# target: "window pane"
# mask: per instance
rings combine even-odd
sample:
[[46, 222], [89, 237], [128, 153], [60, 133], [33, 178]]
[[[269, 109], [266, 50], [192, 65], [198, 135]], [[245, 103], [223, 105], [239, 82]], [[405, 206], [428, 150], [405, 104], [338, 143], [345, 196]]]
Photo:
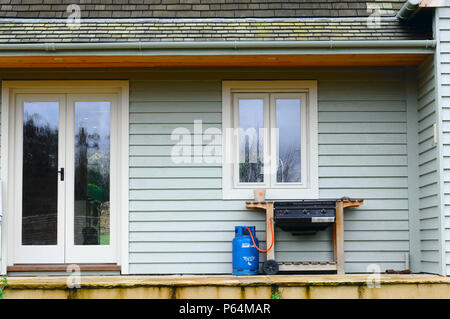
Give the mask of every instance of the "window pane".
[[300, 99], [276, 99], [276, 123], [278, 130], [278, 157], [277, 180], [278, 183], [297, 183], [301, 182], [301, 124]]
[[260, 99], [240, 99], [239, 102], [239, 182], [244, 183], [259, 183], [264, 182], [263, 161], [263, 142], [264, 104], [264, 100]]
[[23, 141], [23, 169], [22, 202], [22, 245], [57, 245], [57, 203], [58, 139], [58, 124], [59, 102], [24, 102]]
[[110, 241], [110, 102], [75, 102], [75, 227], [75, 245], [109, 245]]

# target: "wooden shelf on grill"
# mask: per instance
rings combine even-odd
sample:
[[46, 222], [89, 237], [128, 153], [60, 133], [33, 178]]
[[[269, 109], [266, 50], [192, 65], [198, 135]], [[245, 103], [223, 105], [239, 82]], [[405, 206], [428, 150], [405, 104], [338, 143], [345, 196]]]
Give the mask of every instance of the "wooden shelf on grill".
[[279, 270], [282, 271], [337, 271], [337, 263], [335, 262], [279, 262]]

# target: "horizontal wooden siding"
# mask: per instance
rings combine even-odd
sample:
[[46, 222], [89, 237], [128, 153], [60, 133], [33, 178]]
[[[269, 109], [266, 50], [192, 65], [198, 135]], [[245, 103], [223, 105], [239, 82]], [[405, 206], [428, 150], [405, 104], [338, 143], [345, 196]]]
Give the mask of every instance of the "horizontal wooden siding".
[[441, 145], [442, 149], [441, 156], [443, 179], [443, 189], [441, 193], [443, 197], [443, 223], [445, 242], [445, 256], [444, 260], [446, 268], [446, 274], [450, 276], [450, 6], [445, 8], [440, 8], [437, 12], [437, 23], [438, 35], [440, 42], [437, 48], [439, 51], [438, 55], [439, 59], [439, 63], [437, 69], [440, 87], [439, 88], [442, 126], [442, 140]]
[[[204, 130], [211, 127], [221, 128], [221, 80], [249, 78], [310, 78], [319, 80], [319, 150], [320, 198], [338, 198], [345, 195], [365, 199], [364, 205], [357, 209], [349, 209], [345, 215], [346, 272], [367, 272], [369, 264], [378, 264], [381, 269], [404, 269], [405, 253], [409, 252], [408, 229], [406, 107], [403, 75], [401, 71], [357, 69], [351, 71], [287, 72], [280, 74], [249, 71], [213, 73], [202, 79], [192, 73], [189, 79], [168, 78], [130, 81], [130, 273], [138, 274], [189, 273], [231, 273], [231, 243], [236, 225], [256, 225], [257, 235], [262, 241], [265, 237], [263, 213], [245, 210], [244, 201], [223, 201], [221, 190], [221, 166], [216, 164], [173, 164], [170, 157], [173, 142], [170, 138], [171, 131], [180, 126], [192, 129], [194, 120], [202, 120]], [[319, 232], [316, 236], [297, 237], [277, 229], [276, 257], [278, 261], [328, 261], [333, 259], [330, 231]]]

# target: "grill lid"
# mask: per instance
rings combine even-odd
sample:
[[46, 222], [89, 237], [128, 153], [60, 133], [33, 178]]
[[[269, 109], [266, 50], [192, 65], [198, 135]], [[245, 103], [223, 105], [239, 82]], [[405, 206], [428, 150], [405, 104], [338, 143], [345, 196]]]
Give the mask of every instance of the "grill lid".
[[277, 226], [286, 231], [295, 233], [314, 232], [324, 230], [334, 223], [336, 215], [335, 201], [329, 200], [303, 200], [301, 201], [279, 202], [274, 202], [274, 219]]

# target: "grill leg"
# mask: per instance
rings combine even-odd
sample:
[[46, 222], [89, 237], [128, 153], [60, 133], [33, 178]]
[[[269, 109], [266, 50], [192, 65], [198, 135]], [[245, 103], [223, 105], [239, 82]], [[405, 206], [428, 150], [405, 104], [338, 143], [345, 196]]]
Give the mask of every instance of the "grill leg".
[[343, 212], [344, 210], [344, 206], [342, 201], [336, 201], [336, 221], [334, 225], [334, 255], [337, 266], [337, 275], [341, 275], [345, 274], [344, 265], [344, 216]]

